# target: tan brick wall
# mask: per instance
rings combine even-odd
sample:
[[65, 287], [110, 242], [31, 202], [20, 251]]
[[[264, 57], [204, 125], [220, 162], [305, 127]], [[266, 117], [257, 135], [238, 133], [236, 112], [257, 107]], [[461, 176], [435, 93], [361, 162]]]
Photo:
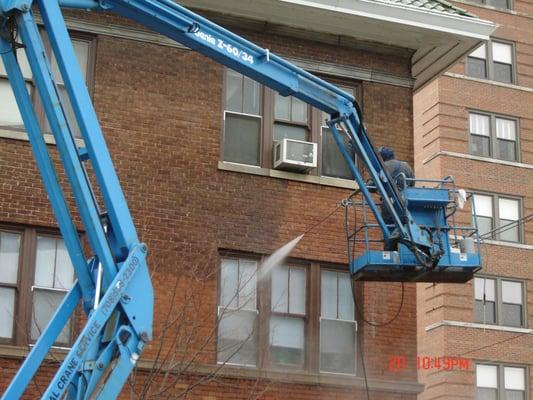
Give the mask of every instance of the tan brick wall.
[[[416, 174], [437, 178], [448, 175], [454, 176], [459, 187], [474, 191], [485, 191], [505, 195], [517, 196], [523, 198], [523, 215], [528, 215], [532, 210], [533, 173], [530, 168], [439, 154], [439, 152], [451, 152], [469, 155], [468, 110], [477, 110], [519, 118], [520, 162], [527, 164], [533, 163], [533, 121], [531, 117], [533, 94], [532, 66], [533, 62], [533, 26], [531, 22], [532, 4], [525, 1], [515, 1], [512, 8], [520, 13], [504, 12], [463, 3], [458, 4], [482, 18], [495, 21], [500, 25], [492, 37], [516, 42], [516, 70], [518, 74], [518, 85], [527, 87], [527, 89], [470, 80], [459, 77], [443, 76], [417, 92], [414, 98], [414, 143]], [[461, 356], [470, 360], [469, 371], [419, 370], [419, 378], [426, 386], [425, 392], [418, 396], [420, 400], [439, 399], [473, 399], [475, 395], [475, 361], [525, 364], [531, 373], [533, 337], [529, 334], [465, 327], [441, 327], [426, 331], [426, 327], [444, 320], [473, 322], [473, 282], [462, 285], [419, 284], [417, 290], [418, 353], [434, 356]], [[531, 328], [533, 300], [531, 290], [532, 266], [531, 249], [497, 245], [484, 245], [482, 251], [484, 274], [525, 280], [526, 290], [527, 327]], [[525, 244], [533, 244], [533, 227], [530, 223], [524, 226]], [[458, 213], [458, 220], [467, 224], [470, 219], [470, 208]], [[464, 75], [464, 62], [459, 62], [449, 72]], [[530, 399], [533, 394], [531, 375], [529, 379]]]

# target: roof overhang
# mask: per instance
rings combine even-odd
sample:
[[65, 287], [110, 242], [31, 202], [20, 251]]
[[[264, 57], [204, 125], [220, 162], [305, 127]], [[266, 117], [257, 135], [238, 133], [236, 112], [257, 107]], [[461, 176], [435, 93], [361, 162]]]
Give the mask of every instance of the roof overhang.
[[412, 58], [412, 75], [415, 80], [415, 87], [419, 87], [435, 77], [477, 46], [483, 41], [487, 40], [496, 27], [494, 23], [477, 18], [384, 1], [359, 0], [182, 0], [180, 2], [187, 6], [241, 17], [323, 33], [337, 35], [411, 50], [414, 54]]

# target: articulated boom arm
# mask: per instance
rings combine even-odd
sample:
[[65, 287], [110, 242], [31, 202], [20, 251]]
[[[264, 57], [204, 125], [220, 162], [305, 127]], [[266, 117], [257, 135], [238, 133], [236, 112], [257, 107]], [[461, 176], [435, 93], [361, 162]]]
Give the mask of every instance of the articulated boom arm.
[[[78, 280], [62, 303], [2, 398], [8, 400], [20, 398], [48, 352], [80, 301], [87, 316], [87, 323], [44, 394], [45, 399], [87, 399], [109, 399], [117, 397], [145, 344], [152, 337], [153, 292], [146, 262], [146, 246], [140, 243], [79, 67], [60, 7], [68, 7], [116, 12], [172, 39], [287, 96], [291, 95], [329, 114], [331, 118], [328, 125], [385, 239], [395, 238], [410, 252], [418, 256], [407, 265], [419, 264], [421, 252], [436, 265], [447, 245], [442, 245], [448, 234], [445, 226], [438, 227], [432, 231], [415, 223], [403, 195], [391, 180], [375, 151], [363, 126], [359, 109], [352, 96], [244, 39], [169, 0], [0, 0], [0, 53], [12, 87], [46, 188]], [[46, 146], [16, 55], [18, 48], [23, 48], [30, 64], [33, 79], [56, 143], [91, 250], [88, 256], [84, 252]], [[64, 83], [85, 147], [81, 148], [77, 145], [55, 82], [32, 10], [33, 5], [38, 8]], [[368, 171], [394, 222], [392, 228], [385, 223], [352, 157], [353, 149]], [[104, 204], [98, 203], [88, 178], [85, 165], [91, 163]], [[431, 198], [428, 203], [422, 203], [422, 217], [428, 208], [441, 208], [448, 202], [443, 198]], [[386, 267], [399, 267], [400, 262], [392, 260]], [[435, 236], [440, 236], [439, 247], [434, 244]], [[458, 264], [451, 257], [446, 266]], [[420, 204], [420, 195], [416, 193], [415, 203]], [[443, 211], [438, 217], [445, 222]], [[345, 145], [345, 134], [350, 145]]]

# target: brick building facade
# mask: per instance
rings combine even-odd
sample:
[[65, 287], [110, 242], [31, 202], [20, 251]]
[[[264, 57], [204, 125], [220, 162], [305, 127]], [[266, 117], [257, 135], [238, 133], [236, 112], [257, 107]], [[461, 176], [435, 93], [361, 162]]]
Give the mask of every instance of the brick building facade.
[[[414, 95], [415, 161], [418, 175], [433, 176], [454, 175], [459, 186], [474, 193], [480, 231], [485, 239], [482, 246], [483, 270], [467, 285], [434, 285], [420, 284], [418, 288], [418, 320], [419, 354], [432, 357], [447, 356], [469, 359], [469, 369], [448, 371], [435, 368], [421, 369], [419, 377], [427, 387], [418, 399], [528, 399], [533, 397], [531, 367], [533, 361], [531, 272], [532, 228], [530, 223], [512, 223], [530, 215], [532, 205], [531, 190], [533, 182], [531, 171], [532, 156], [531, 139], [532, 132], [531, 107], [533, 103], [532, 56], [533, 44], [532, 3], [525, 1], [501, 2], [457, 2], [459, 6], [482, 18], [496, 22], [498, 26], [490, 41]], [[461, 214], [464, 221], [470, 220], [470, 209]], [[507, 224], [508, 228], [490, 233], [493, 229]]]
[[[421, 388], [414, 365], [400, 371], [389, 369], [390, 357], [399, 351], [411, 359], [416, 356], [416, 286], [407, 283], [402, 301], [401, 286], [375, 283], [358, 286], [358, 305], [368, 320], [387, 321], [402, 306], [400, 316], [384, 329], [358, 323], [347, 278], [345, 240], [341, 210], [324, 220], [353, 187], [324, 134], [321, 113], [292, 99], [287, 100], [204, 57], [119, 18], [107, 14], [67, 13], [69, 29], [128, 202], [141, 238], [150, 248], [149, 262], [155, 293], [155, 336], [124, 392], [124, 398], [157, 398], [177, 396], [207, 400], [223, 398], [314, 399], [365, 398], [365, 371], [373, 399], [415, 399]], [[413, 82], [430, 79], [453, 60], [442, 58], [440, 48], [458, 43], [463, 52], [474, 47], [486, 26], [442, 3], [433, 2], [434, 11], [396, 4], [404, 23], [376, 17], [394, 4], [375, 1], [375, 17], [338, 10], [323, 10], [319, 16], [311, 5], [296, 5], [286, 11], [279, 2], [267, 1], [250, 16], [246, 7], [214, 2], [190, 2], [234, 31], [353, 92], [362, 104], [367, 126], [376, 146], [394, 142], [398, 157], [413, 162]], [[0, 388], [5, 388], [20, 364], [21, 359], [72, 282], [67, 256], [6, 81], [0, 70], [1, 121], [0, 140], [0, 218], [2, 275], [0, 286], [3, 307], [0, 334]], [[271, 149], [273, 138], [295, 135], [318, 143], [318, 167], [305, 174], [272, 169]], [[49, 364], [43, 367], [26, 398], [36, 398], [84, 319], [79, 314], [62, 334]], [[261, 260], [280, 246], [319, 223], [319, 227], [307, 233], [284, 266], [263, 277], [257, 270]], [[419, 75], [413, 72], [413, 54], [425, 49], [417, 59], [426, 62], [427, 48], [436, 50], [437, 57]], [[408, 20], [430, 15], [435, 26], [409, 27]], [[460, 34], [451, 34], [447, 25], [459, 20], [465, 27]], [[44, 121], [42, 127], [52, 155], [58, 156]], [[385, 41], [383, 29], [393, 35]], [[32, 73], [25, 69], [29, 83]]]

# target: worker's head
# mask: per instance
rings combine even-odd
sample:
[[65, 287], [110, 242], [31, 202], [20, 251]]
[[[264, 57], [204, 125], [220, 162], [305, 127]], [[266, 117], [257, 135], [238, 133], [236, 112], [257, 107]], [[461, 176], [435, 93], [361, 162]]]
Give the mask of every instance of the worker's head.
[[387, 161], [395, 158], [394, 152], [393, 149], [383, 146], [379, 148], [379, 153], [384, 161]]

